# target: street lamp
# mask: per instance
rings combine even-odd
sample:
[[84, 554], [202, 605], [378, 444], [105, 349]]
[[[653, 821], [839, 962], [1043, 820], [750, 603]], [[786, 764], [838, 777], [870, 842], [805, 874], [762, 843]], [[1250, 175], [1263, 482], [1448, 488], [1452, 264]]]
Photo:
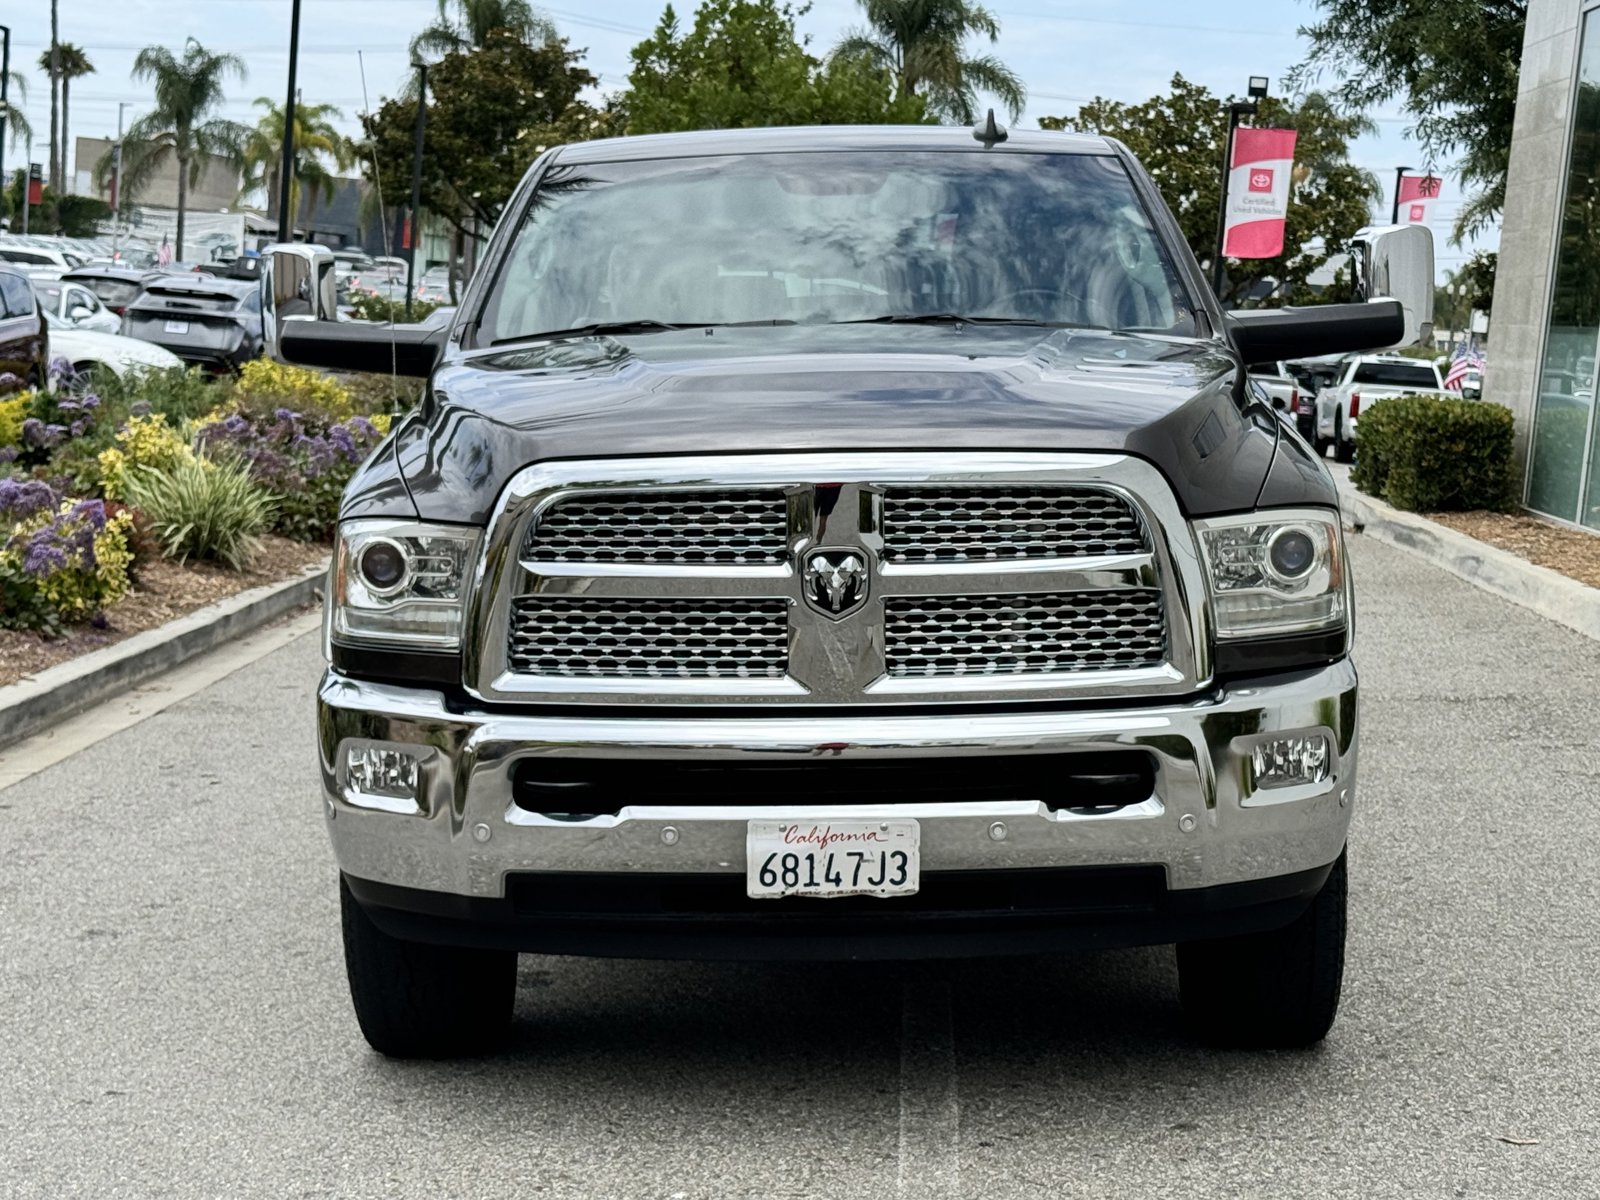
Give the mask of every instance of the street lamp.
[[281, 178], [278, 240], [285, 243], [292, 240], [294, 215], [290, 211], [294, 157], [294, 132], [296, 116], [296, 81], [301, 0], [293, 0], [288, 67], [287, 96], [284, 111], [284, 136], [282, 162], [280, 169]]
[[412, 64], [419, 74], [413, 169], [409, 219], [408, 258], [405, 316], [408, 324], [412, 321], [415, 287], [416, 261], [421, 232], [420, 214], [423, 148], [426, 117], [427, 73], [428, 67], [426, 61], [416, 60]]
[[113, 169], [111, 193], [111, 216], [113, 224], [113, 262], [120, 262], [120, 223], [118, 215], [122, 200], [123, 142], [124, 112], [127, 107], [131, 107], [131, 102], [118, 102], [118, 126], [117, 139], [113, 149]]
[[6, 126], [9, 113], [7, 90], [9, 74], [10, 40], [11, 31], [8, 26], [0, 25], [0, 56], [0, 190], [5, 186], [4, 153], [7, 137]]
[[1224, 269], [1223, 247], [1226, 228], [1226, 216], [1232, 155], [1235, 131], [1242, 117], [1255, 115], [1258, 109], [1258, 101], [1267, 97], [1270, 80], [1264, 76], [1249, 76], [1247, 86], [1248, 101], [1234, 101], [1228, 108], [1228, 126], [1221, 166], [1218, 222], [1212, 276], [1213, 289], [1220, 301]]

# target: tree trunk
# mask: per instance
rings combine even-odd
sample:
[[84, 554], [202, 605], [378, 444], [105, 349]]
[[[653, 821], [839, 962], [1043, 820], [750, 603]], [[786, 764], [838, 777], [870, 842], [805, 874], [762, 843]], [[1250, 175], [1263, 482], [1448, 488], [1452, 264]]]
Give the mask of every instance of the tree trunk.
[[182, 261], [184, 257], [185, 212], [188, 182], [188, 157], [180, 156], [176, 160], [178, 165], [176, 232], [173, 256], [174, 261]]
[[[70, 78], [63, 76], [61, 83], [61, 170], [65, 178], [69, 169], [67, 148], [70, 144], [69, 137], [69, 92]], [[68, 177], [66, 191], [75, 191], [75, 180]]]
[[59, 139], [60, 70], [58, 26], [58, 0], [51, 0], [51, 33], [50, 56], [51, 110], [49, 178], [51, 188], [60, 193], [61, 150]]

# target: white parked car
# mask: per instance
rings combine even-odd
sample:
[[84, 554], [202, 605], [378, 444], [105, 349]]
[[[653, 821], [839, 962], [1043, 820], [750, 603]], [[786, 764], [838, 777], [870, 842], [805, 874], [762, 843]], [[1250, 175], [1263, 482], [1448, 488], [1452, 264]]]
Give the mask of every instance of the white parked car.
[[1374, 354], [1350, 357], [1333, 383], [1319, 391], [1315, 400], [1314, 445], [1320, 455], [1332, 446], [1337, 462], [1352, 462], [1355, 456], [1357, 430], [1361, 412], [1382, 398], [1414, 394], [1447, 396], [1438, 367], [1431, 362], [1398, 355]]
[[66, 325], [47, 313], [49, 347], [51, 359], [66, 359], [78, 373], [102, 364], [120, 378], [132, 370], [140, 368], [167, 369], [186, 365], [175, 354], [155, 344], [115, 334]]
[[84, 283], [33, 275], [32, 284], [39, 307], [52, 318], [52, 328], [67, 327], [107, 333], [117, 333], [122, 325], [120, 316], [105, 306], [96, 293]]

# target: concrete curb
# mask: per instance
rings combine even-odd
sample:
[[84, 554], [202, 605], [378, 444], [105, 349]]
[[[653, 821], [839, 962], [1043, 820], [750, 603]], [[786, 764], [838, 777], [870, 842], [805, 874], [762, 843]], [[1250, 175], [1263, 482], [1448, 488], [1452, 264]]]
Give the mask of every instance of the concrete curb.
[[1338, 482], [1344, 524], [1368, 536], [1411, 552], [1481, 589], [1508, 600], [1596, 640], [1600, 640], [1600, 590], [1415, 514], [1401, 511], [1381, 501], [1357, 492], [1345, 479]]
[[314, 601], [328, 574], [327, 560], [293, 578], [246, 591], [108, 647], [41, 671], [38, 675], [0, 688], [0, 748], [11, 745], [71, 716], [116, 693], [124, 691]]

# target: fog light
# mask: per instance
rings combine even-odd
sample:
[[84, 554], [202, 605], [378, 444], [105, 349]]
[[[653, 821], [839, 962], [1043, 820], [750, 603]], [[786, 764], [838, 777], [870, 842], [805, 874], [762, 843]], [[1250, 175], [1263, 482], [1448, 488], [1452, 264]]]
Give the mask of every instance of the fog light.
[[1271, 739], [1259, 743], [1252, 749], [1252, 765], [1255, 788], [1262, 789], [1322, 782], [1328, 778], [1331, 757], [1328, 739], [1322, 732]]
[[370, 796], [412, 801], [417, 798], [418, 760], [410, 752], [401, 749], [375, 746], [350, 746], [347, 751], [346, 761], [348, 786], [353, 791]]

